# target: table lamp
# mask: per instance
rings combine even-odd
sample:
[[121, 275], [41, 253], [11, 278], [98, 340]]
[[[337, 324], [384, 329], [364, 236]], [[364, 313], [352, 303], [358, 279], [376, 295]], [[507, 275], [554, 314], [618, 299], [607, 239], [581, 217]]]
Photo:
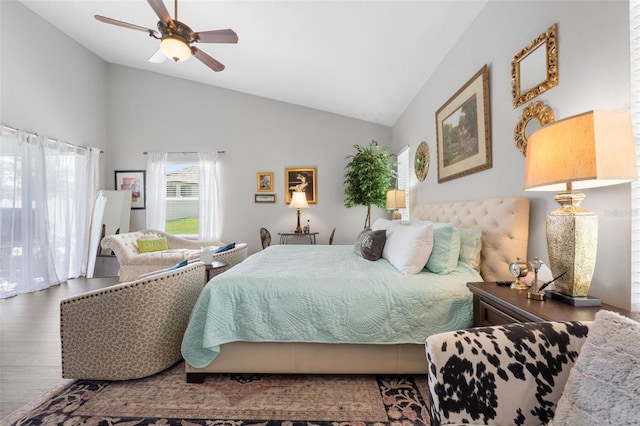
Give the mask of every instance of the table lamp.
[[626, 112], [591, 111], [555, 122], [536, 131], [527, 139], [524, 190], [563, 191], [553, 197], [560, 207], [546, 216], [546, 234], [550, 267], [554, 276], [565, 274], [555, 282], [556, 291], [549, 295], [573, 306], [596, 306], [600, 304], [600, 299], [587, 297], [596, 262], [598, 222], [595, 214], [582, 208], [580, 204], [586, 195], [572, 190], [619, 184], [632, 181], [637, 177], [634, 142], [630, 114]]
[[398, 209], [402, 208], [406, 208], [405, 194], [405, 190], [395, 189], [389, 190], [386, 194], [386, 209], [393, 210], [392, 219], [395, 220], [399, 220], [402, 218], [400, 213]]
[[291, 200], [289, 208], [297, 208], [297, 225], [294, 232], [297, 233], [302, 233], [303, 231], [300, 225], [300, 209], [309, 207], [306, 197], [306, 193], [301, 191], [293, 191], [292, 194]]

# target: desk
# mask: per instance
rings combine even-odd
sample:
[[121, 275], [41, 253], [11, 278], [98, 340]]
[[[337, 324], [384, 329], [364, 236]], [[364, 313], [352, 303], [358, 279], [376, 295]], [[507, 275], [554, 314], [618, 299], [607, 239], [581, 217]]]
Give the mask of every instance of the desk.
[[310, 244], [316, 244], [316, 237], [320, 232], [299, 233], [291, 232], [284, 232], [282, 233], [277, 233], [280, 237], [280, 244], [287, 244], [290, 238], [308, 237]]

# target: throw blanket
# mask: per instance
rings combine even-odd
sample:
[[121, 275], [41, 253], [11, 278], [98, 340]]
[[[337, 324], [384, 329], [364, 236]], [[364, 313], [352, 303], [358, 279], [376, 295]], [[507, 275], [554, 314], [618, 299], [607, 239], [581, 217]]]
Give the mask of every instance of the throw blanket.
[[385, 258], [372, 262], [353, 254], [353, 246], [319, 245], [280, 245], [270, 247], [249, 257], [241, 263], [211, 280], [203, 290], [193, 310], [182, 344], [183, 358], [196, 368], [205, 367], [216, 357], [222, 344], [235, 341], [391, 344], [411, 343], [424, 344], [427, 336], [441, 332], [470, 327], [472, 322], [472, 295], [466, 287], [466, 282], [483, 280], [472, 268], [460, 263], [454, 272], [443, 276], [424, 271], [416, 275], [401, 275]]

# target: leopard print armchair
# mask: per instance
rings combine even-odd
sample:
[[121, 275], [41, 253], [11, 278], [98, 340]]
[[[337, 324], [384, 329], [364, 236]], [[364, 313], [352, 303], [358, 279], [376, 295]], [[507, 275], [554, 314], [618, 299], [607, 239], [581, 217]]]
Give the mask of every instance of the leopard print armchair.
[[459, 424], [532, 425], [546, 424], [551, 421], [571, 369], [577, 358], [588, 333], [590, 322], [541, 322], [477, 328], [444, 333], [430, 336], [426, 343], [431, 404], [431, 425]]
[[205, 265], [201, 262], [194, 262], [184, 267], [130, 282], [117, 284], [103, 289], [92, 291], [62, 300], [60, 304], [60, 327], [62, 354], [62, 378], [104, 380], [126, 380], [146, 377], [166, 369], [182, 359], [181, 343], [193, 307], [205, 283]]

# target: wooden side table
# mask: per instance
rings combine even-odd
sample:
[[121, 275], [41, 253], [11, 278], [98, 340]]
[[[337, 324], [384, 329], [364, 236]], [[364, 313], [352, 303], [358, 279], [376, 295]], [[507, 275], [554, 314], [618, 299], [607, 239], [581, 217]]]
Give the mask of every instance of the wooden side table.
[[309, 238], [310, 244], [316, 244], [316, 237], [320, 232], [297, 233], [293, 232], [283, 232], [278, 234], [280, 237], [280, 244], [287, 244], [290, 238], [303, 237]]
[[494, 282], [470, 282], [466, 285], [473, 294], [473, 320], [474, 326], [488, 326], [522, 322], [565, 321], [592, 321], [599, 310], [603, 309], [616, 312], [640, 322], [640, 313], [633, 313], [605, 304], [593, 307], [575, 307], [547, 297], [544, 301], [529, 300], [525, 290], [514, 290], [507, 286], [498, 285]]
[[225, 268], [229, 265], [227, 263], [222, 261], [214, 260], [213, 262], [209, 264], [205, 264], [206, 272], [206, 282], [208, 282], [214, 277], [224, 271], [220, 271], [221, 268]]

